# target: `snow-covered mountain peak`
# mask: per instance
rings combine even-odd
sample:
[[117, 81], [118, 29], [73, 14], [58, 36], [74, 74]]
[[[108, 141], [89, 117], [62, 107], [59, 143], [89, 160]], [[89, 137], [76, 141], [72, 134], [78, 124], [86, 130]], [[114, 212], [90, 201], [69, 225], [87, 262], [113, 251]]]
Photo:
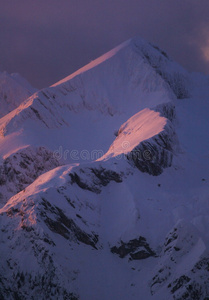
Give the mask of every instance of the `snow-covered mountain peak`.
[[71, 74], [63, 79], [52, 85], [52, 86], [56, 86], [62, 84], [83, 73], [93, 68], [94, 68], [108, 60], [114, 56], [121, 50], [127, 46], [129, 46], [131, 42], [131, 40], [128, 40], [111, 50], [94, 60], [90, 62], [90, 63], [79, 69], [75, 72]]
[[[69, 83], [67, 82], [80, 76], [84, 81], [86, 76], [91, 76], [92, 70], [97, 70], [97, 72], [101, 71], [105, 72], [106, 68], [114, 69], [116, 63], [116, 66], [122, 68], [122, 72], [131, 73], [138, 69], [138, 70], [143, 68], [143, 75], [147, 73], [151, 76], [149, 68], [151, 67], [152, 70], [163, 78], [163, 79], [169, 86], [177, 98], [185, 98], [189, 96], [187, 88], [189, 81], [189, 75], [187, 71], [167, 56], [166, 52], [155, 46], [149, 43], [143, 39], [139, 37], [135, 37], [126, 41], [105, 54], [94, 60], [82, 68], [58, 82], [51, 86], [57, 86]], [[154, 81], [150, 76], [149, 80]], [[142, 67], [144, 63], [147, 67]], [[112, 67], [109, 66], [111, 63]]]
[[[15, 110], [0, 120], [0, 130], [2, 138], [2, 148], [0, 148], [0, 156], [8, 156], [8, 153], [14, 153], [17, 145], [19, 149], [27, 145], [44, 146], [55, 151], [61, 144], [66, 149], [70, 150], [73, 148], [80, 150], [84, 147], [81, 141], [85, 141], [87, 150], [93, 148], [102, 149], [104, 154], [113, 140], [113, 132], [124, 122], [134, 114], [145, 108], [151, 108], [163, 103], [167, 103], [176, 99], [176, 89], [181, 90], [184, 85], [183, 72], [179, 66], [173, 64], [166, 56], [146, 42], [141, 39], [132, 39], [117, 47], [77, 73], [50, 87], [37, 92], [25, 101]], [[75, 129], [81, 126], [85, 126], [86, 132], [81, 140], [77, 138]], [[71, 139], [65, 139], [64, 136], [70, 133]], [[52, 138], [56, 135], [56, 141]], [[86, 136], [90, 137], [87, 142]], [[100, 137], [95, 140], [94, 136]]]
[[[110, 60], [116, 56], [122, 56], [124, 51], [128, 56], [128, 52], [131, 51], [138, 53], [138, 54], [143, 57], [147, 55], [145, 54], [152, 53], [152, 56], [156, 58], [158, 55], [158, 59], [162, 60], [164, 57], [164, 60], [171, 62], [172, 61], [164, 51], [160, 49], [156, 46], [152, 45], [140, 37], [133, 37], [133, 38], [126, 41], [122, 43], [106, 53], [97, 58], [68, 76], [54, 84], [51, 86], [57, 86], [61, 84], [65, 83], [75, 77], [81, 75], [86, 72], [103, 64], [109, 60]], [[179, 65], [179, 69], [184, 70]]]
[[[20, 124], [24, 120], [31, 118], [35, 118], [42, 122], [46, 127], [59, 127], [63, 125], [68, 125], [68, 116], [67, 112], [71, 111], [78, 112], [82, 110], [96, 111], [103, 114], [113, 115], [118, 113], [126, 114], [127, 118], [133, 114], [146, 107], [153, 107], [161, 103], [168, 102], [176, 98], [184, 98], [189, 96], [187, 89], [189, 75], [183, 68], [168, 58], [164, 51], [163, 51], [140, 38], [133, 38], [123, 43], [64, 79], [56, 83], [50, 87], [36, 93], [33, 97], [33, 101], [29, 100], [28, 104], [20, 107], [15, 115], [15, 124]], [[13, 75], [20, 84], [24, 82], [16, 75]], [[13, 122], [9, 117], [7, 123]], [[12, 131], [9, 128], [3, 132]]]
[[[209, 294], [208, 255], [209, 237], [208, 233], [209, 215], [208, 181], [209, 177], [207, 164], [209, 143], [208, 130], [209, 87], [207, 78], [188, 73], [168, 57], [163, 51], [139, 38], [133, 38], [53, 86], [37, 92], [23, 102], [19, 107], [0, 119], [0, 201], [3, 206], [0, 210], [0, 299], [84, 299], [119, 300], [152, 299], [156, 300], [169, 299], [207, 299]], [[16, 76], [18, 83], [23, 81]]]

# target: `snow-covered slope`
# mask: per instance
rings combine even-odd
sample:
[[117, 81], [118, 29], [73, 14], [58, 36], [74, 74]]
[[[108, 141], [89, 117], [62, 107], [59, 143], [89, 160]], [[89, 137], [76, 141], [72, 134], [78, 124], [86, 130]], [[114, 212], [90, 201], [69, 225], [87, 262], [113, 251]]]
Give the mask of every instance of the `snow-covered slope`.
[[[152, 108], [164, 103], [170, 103], [176, 99], [189, 96], [188, 87], [191, 81], [188, 73], [180, 66], [171, 60], [163, 51], [139, 38], [134, 38], [122, 44], [73, 74], [50, 87], [35, 93], [14, 110], [0, 120], [0, 161], [3, 161], [18, 152], [19, 153], [29, 146], [34, 148], [43, 147], [55, 154], [57, 158], [62, 158], [62, 163], [79, 162], [93, 160], [105, 154], [115, 137], [114, 134], [124, 122], [144, 108]], [[12, 194], [5, 194], [6, 199]], [[17, 82], [21, 82], [16, 76]]]
[[23, 190], [9, 199], [0, 210], [0, 299], [96, 299], [107, 300], [148, 299], [161, 300], [182, 299], [205, 300], [209, 295], [209, 236], [208, 232], [209, 218], [208, 158], [209, 138], [208, 132], [209, 120], [209, 78], [199, 74], [189, 74], [170, 59], [164, 52], [140, 39], [132, 39], [123, 44], [49, 88], [36, 93], [15, 110], [0, 120], [2, 136], [0, 142], [2, 161], [0, 172], [0, 190], [5, 198]]
[[0, 204], [4, 203], [13, 195], [19, 192], [34, 181], [38, 176], [60, 165], [60, 161], [54, 157], [52, 152], [47, 149], [43, 147], [36, 147], [38, 148], [28, 146], [20, 151], [18, 151], [14, 154], [11, 155], [3, 161], [2, 165], [0, 165]]
[[[60, 82], [51, 87], [38, 92], [31, 97], [23, 104], [0, 121], [1, 142], [2, 146], [0, 153], [3, 157], [16, 150], [16, 145], [37, 145], [44, 146], [56, 151], [61, 144], [66, 149], [90, 149], [92, 144], [105, 152], [113, 140], [113, 133], [123, 122], [143, 108], [150, 108], [173, 100], [180, 96], [178, 88], [181, 92], [181, 97], [188, 97], [187, 87], [189, 80], [189, 75], [185, 70], [168, 58], [166, 54], [141, 39], [134, 38], [128, 41]], [[77, 131], [81, 126], [85, 126], [85, 133], [78, 138]], [[63, 138], [67, 133], [70, 139]]]
[[[209, 202], [208, 193], [208, 167], [205, 163], [208, 148], [203, 150], [195, 141], [199, 130], [202, 135], [202, 141], [208, 143], [208, 132], [203, 128], [208, 120], [204, 114], [209, 104], [203, 99], [191, 99], [176, 106], [175, 128], [180, 137], [180, 142], [184, 141], [180, 153], [175, 151], [172, 166], [158, 176], [153, 176], [140, 172], [127, 157], [136, 148], [135, 139], [132, 144], [132, 132], [139, 138], [139, 145], [147, 140], [152, 144], [170, 122], [153, 111], [145, 110], [131, 118], [121, 127], [116, 138], [129, 141], [131, 149], [126, 148], [122, 157], [106, 155], [97, 162], [78, 165], [70, 165], [59, 167], [41, 176], [30, 186], [9, 200], [7, 204], [0, 210], [1, 216], [0, 220], [2, 229], [1, 240], [1, 282], [3, 299], [10, 299], [18, 295], [22, 300], [39, 295], [40, 299], [48, 298], [79, 299], [138, 299], [139, 295], [143, 299], [205, 299], [208, 294], [208, 255], [209, 237], [207, 228], [209, 220], [208, 209]], [[195, 120], [202, 116], [201, 122], [197, 123], [192, 147], [191, 142], [187, 135], [188, 116], [192, 113]], [[149, 113], [150, 124], [155, 124], [152, 135], [145, 135], [141, 143], [140, 138], [144, 131], [142, 124]], [[172, 117], [171, 108], [166, 111], [164, 106], [157, 109]], [[171, 143], [176, 150], [175, 143]]]
[[0, 118], [1, 118], [16, 108], [26, 99], [34, 93], [36, 92], [36, 89], [31, 86], [27, 81], [27, 80], [20, 76], [19, 74], [15, 73], [11, 74], [11, 75], [6, 72], [0, 72]]
[[[163, 168], [170, 167], [171, 165], [174, 153], [179, 150], [179, 146], [178, 139], [176, 135], [174, 127], [170, 120], [164, 117], [160, 116], [160, 113], [149, 109], [144, 109], [132, 117], [122, 125], [117, 133], [117, 137], [106, 154], [98, 160], [107, 160], [113, 157], [119, 159], [125, 157], [137, 167], [140, 171], [155, 175], [159, 175], [163, 170]], [[167, 105], [168, 110], [175, 110], [171, 104]]]
[[[209, 203], [207, 183], [201, 179], [209, 180], [203, 168], [196, 172], [196, 166], [185, 160], [175, 159], [174, 165], [167, 169], [159, 176], [152, 176], [141, 172], [125, 159], [112, 158], [108, 160], [76, 166], [62, 166], [42, 175], [29, 187], [9, 200], [7, 204], [0, 210], [2, 231], [1, 238], [1, 270], [2, 294], [5, 299], [11, 299], [15, 294], [24, 299], [39, 295], [40, 299], [48, 298], [79, 299], [138, 299], [139, 295], [143, 299], [179, 299], [188, 293], [188, 299], [204, 299], [208, 292], [208, 252], [209, 238], [207, 229], [209, 218], [207, 208]], [[192, 178], [193, 184], [189, 183]]]

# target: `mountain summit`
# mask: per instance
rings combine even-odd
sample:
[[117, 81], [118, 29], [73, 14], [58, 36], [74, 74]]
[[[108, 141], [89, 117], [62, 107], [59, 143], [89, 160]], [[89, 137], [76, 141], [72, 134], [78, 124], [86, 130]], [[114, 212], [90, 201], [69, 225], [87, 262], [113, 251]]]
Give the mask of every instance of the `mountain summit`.
[[[67, 149], [75, 148], [82, 149], [85, 137], [89, 136], [85, 142], [88, 149], [92, 146], [106, 151], [112, 140], [111, 133], [130, 117], [141, 109], [154, 107], [160, 104], [172, 101], [176, 99], [189, 97], [190, 76], [183, 68], [168, 58], [166, 53], [139, 38], [132, 38], [73, 74], [50, 87], [37, 92], [4, 118], [0, 122], [0, 130], [2, 138], [6, 137], [8, 145], [1, 148], [0, 155], [6, 157], [17, 150], [17, 144], [19, 149], [23, 148], [27, 145], [43, 145], [55, 150], [58, 145], [63, 145]], [[82, 121], [86, 131], [82, 139], [77, 138], [77, 128], [81, 127]], [[66, 132], [71, 138], [67, 140], [61, 136], [66, 136]], [[54, 142], [54, 135], [60, 141]], [[101, 131], [111, 123], [111, 127]], [[80, 118], [76, 117], [79, 112]]]
[[208, 161], [209, 138], [208, 133], [209, 81], [207, 76], [188, 72], [175, 62], [163, 51], [140, 38], [134, 38], [129, 40], [52, 86], [36, 92], [24, 101], [15, 109], [0, 119], [0, 229], [0, 299], [100, 299], [105, 300], [166, 299], [206, 299], [209, 295], [209, 245], [208, 182], [209, 178]]

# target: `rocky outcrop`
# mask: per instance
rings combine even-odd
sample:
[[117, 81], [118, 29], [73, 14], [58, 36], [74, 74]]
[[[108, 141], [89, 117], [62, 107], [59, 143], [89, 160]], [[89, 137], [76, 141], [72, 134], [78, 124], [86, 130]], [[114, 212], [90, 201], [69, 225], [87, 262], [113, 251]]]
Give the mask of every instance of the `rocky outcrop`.
[[[40, 214], [46, 224], [51, 231], [56, 233], [60, 235], [66, 239], [75, 241], [83, 243], [87, 245], [89, 245], [96, 249], [97, 249], [96, 245], [98, 241], [98, 235], [93, 233], [92, 234], [88, 234], [81, 230], [72, 219], [68, 218], [61, 209], [56, 206], [52, 206], [46, 199], [42, 198], [42, 204], [44, 208], [45, 209], [41, 210]], [[49, 212], [53, 214], [54, 218], [53, 218], [49, 216]]]
[[[8, 285], [8, 275], [0, 274], [0, 300], [21, 300], [36, 299], [37, 295], [40, 300], [51, 299], [59, 299], [61, 294], [63, 300], [78, 300], [79, 296], [74, 293], [70, 292], [65, 288], [64, 289], [62, 285], [58, 284], [58, 279], [56, 273], [56, 267], [52, 263], [52, 258], [46, 256], [44, 260], [49, 260], [49, 265], [44, 264], [44, 268], [45, 267], [47, 271], [44, 275], [41, 271], [39, 274], [34, 275], [31, 273], [24, 272], [20, 270], [15, 270], [15, 275], [10, 277], [10, 281]], [[8, 260], [8, 268], [14, 269], [13, 268]], [[49, 271], [51, 273], [49, 276]]]
[[142, 142], [130, 152], [126, 155], [129, 162], [138, 168], [141, 172], [145, 172], [153, 176], [157, 176], [161, 174], [165, 168], [171, 167], [174, 153], [175, 154], [178, 143], [178, 139], [173, 126], [169, 119], [163, 131], [151, 138]]
[[191, 299], [196, 300], [205, 299], [209, 292], [208, 288], [209, 280], [209, 263], [207, 255], [205, 252], [206, 247], [197, 230], [192, 224], [180, 221], [166, 237], [158, 265], [160, 266], [152, 280], [151, 287], [151, 292], [153, 295], [158, 293], [159, 290], [166, 287], [171, 294], [170, 299]]
[[100, 193], [102, 187], [107, 185], [112, 181], [118, 182], [118, 183], [122, 182], [122, 175], [112, 170], [105, 169], [104, 167], [100, 166], [99, 167], [91, 168], [86, 167], [84, 170], [81, 166], [77, 170], [77, 172], [73, 172], [69, 174], [69, 175], [71, 179], [71, 184], [72, 184], [76, 183], [80, 188], [86, 190], [96, 193]]
[[150, 247], [146, 240], [146, 238], [140, 236], [139, 238], [133, 239], [128, 242], [125, 242], [121, 241], [119, 245], [111, 247], [111, 251], [114, 255], [115, 254], [119, 255], [120, 258], [129, 257], [129, 260], [138, 260], [145, 259], [151, 256], [155, 256], [156, 255], [155, 253]]
[[11, 155], [3, 161], [3, 162], [0, 166], [0, 202], [2, 206], [10, 197], [19, 192], [23, 190], [30, 184], [39, 176], [44, 173], [60, 165], [60, 161], [55, 158], [52, 152], [44, 147], [28, 147], [21, 150], [16, 153]]
[[[42, 300], [47, 298], [52, 299], [60, 299], [73, 300], [80, 299], [72, 282], [76, 279], [78, 272], [78, 268], [73, 267], [71, 255], [69, 254], [76, 245], [82, 245], [96, 251], [99, 243], [98, 235], [89, 228], [89, 224], [78, 208], [80, 203], [78, 199], [71, 201], [75, 204], [70, 205], [70, 199], [66, 196], [67, 192], [60, 187], [56, 192], [55, 200], [57, 205], [50, 199], [52, 197], [46, 192], [45, 197], [23, 198], [26, 192], [22, 192], [23, 199], [10, 202], [0, 212], [1, 231], [0, 246], [2, 255], [0, 271], [0, 296], [2, 300], [25, 299], [36, 299], [37, 297]], [[62, 257], [67, 255], [67, 268], [62, 261]], [[67, 207], [67, 213], [64, 211], [63, 204], [66, 210]], [[91, 210], [90, 206], [89, 204], [87, 209]], [[18, 255], [23, 252], [23, 255]]]

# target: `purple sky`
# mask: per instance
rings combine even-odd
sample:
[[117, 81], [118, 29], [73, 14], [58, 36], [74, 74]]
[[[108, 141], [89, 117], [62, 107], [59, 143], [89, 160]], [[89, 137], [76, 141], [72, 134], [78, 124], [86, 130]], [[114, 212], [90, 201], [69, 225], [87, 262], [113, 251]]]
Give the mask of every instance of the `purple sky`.
[[133, 36], [138, 35], [155, 44], [166, 51], [172, 58], [180, 63], [190, 71], [200, 71], [209, 74], [209, 0], [203, 0], [17, 0], [0, 0], [0, 71], [17, 72], [26, 78], [36, 87], [41, 88], [52, 84], [59, 80], [126, 40]]

